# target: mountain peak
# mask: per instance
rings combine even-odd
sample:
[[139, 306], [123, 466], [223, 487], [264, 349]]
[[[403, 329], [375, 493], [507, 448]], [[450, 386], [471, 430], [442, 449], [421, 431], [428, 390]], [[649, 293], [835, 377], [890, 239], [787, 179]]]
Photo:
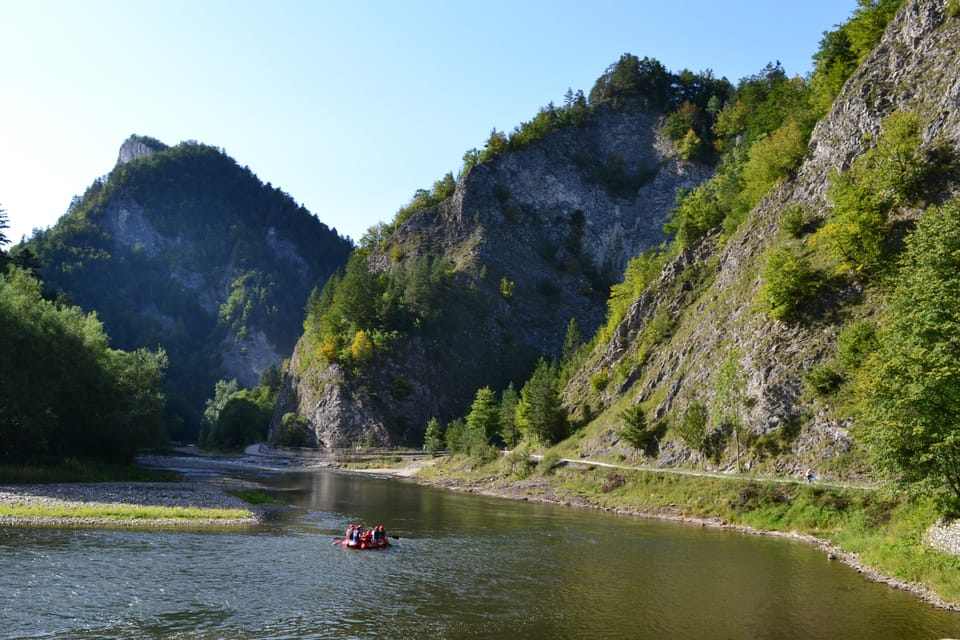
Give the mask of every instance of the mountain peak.
[[121, 145], [118, 156], [117, 165], [123, 164], [131, 161], [154, 153], [166, 149], [167, 145], [154, 138], [133, 134]]

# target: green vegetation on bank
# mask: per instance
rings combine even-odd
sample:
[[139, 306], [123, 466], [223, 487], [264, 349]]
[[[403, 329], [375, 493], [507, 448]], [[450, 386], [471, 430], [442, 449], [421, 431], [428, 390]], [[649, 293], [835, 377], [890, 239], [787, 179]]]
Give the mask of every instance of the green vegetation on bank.
[[208, 399], [201, 423], [199, 442], [200, 447], [210, 450], [232, 451], [266, 439], [270, 422], [276, 403], [281, 381], [280, 372], [275, 366], [271, 366], [261, 374], [258, 386], [252, 389], [241, 389], [236, 380], [227, 381], [223, 380], [216, 383], [213, 397]]
[[23, 519], [75, 519], [93, 523], [112, 522], [141, 521], [145, 524], [158, 520], [181, 522], [248, 520], [252, 517], [250, 512], [244, 509], [205, 508], [195, 507], [171, 507], [125, 504], [112, 504], [65, 503], [61, 504], [23, 505], [0, 504], [0, 517], [7, 517]]
[[427, 483], [445, 480], [490, 491], [504, 490], [529, 499], [547, 498], [543, 483], [549, 483], [551, 500], [645, 515], [696, 519], [746, 527], [760, 531], [794, 532], [822, 539], [858, 556], [861, 564], [887, 576], [925, 586], [947, 601], [960, 603], [960, 558], [933, 550], [922, 542], [926, 530], [938, 517], [937, 505], [931, 498], [883, 489], [852, 486], [830, 486], [735, 475], [723, 478], [622, 469], [558, 467], [552, 464], [521, 463], [509, 456], [479, 467], [471, 458], [456, 456], [421, 470], [417, 476]]
[[83, 313], [79, 308], [43, 298], [40, 282], [24, 270], [11, 266], [0, 277], [0, 392], [0, 458], [50, 455], [125, 462], [141, 449], [165, 444], [167, 437], [162, 386], [167, 360], [165, 352], [142, 349], [130, 352], [110, 348], [109, 339], [96, 315]]

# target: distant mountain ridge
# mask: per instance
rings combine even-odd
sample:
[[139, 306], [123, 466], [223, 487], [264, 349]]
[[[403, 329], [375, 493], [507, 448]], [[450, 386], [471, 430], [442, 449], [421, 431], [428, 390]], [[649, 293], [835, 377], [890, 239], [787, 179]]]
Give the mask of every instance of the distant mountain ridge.
[[259, 374], [271, 366], [279, 366], [301, 333], [304, 305], [310, 291], [344, 264], [353, 246], [282, 191], [262, 183], [249, 169], [241, 166], [219, 149], [190, 141], [169, 147], [151, 137], [133, 136], [122, 144], [116, 166], [105, 179], [97, 180], [52, 229], [40, 232], [27, 243], [42, 265], [41, 274], [48, 290], [62, 293], [84, 309], [97, 312], [117, 348], [163, 347], [169, 354], [168, 388], [172, 413], [184, 420], [186, 434], [196, 434], [200, 414], [216, 380], [235, 378], [246, 386], [256, 385]]

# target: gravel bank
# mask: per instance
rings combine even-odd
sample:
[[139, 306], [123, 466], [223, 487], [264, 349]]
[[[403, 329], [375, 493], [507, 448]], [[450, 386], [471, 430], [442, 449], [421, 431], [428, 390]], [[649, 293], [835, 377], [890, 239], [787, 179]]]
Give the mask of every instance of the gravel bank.
[[35, 518], [0, 516], [0, 526], [94, 526], [129, 527], [165, 527], [176, 526], [195, 527], [252, 525], [263, 521], [266, 516], [264, 509], [252, 507], [226, 491], [248, 487], [247, 483], [224, 478], [213, 478], [180, 482], [141, 482], [73, 483], [0, 486], [0, 504], [37, 506], [146, 506], [244, 509], [249, 515], [245, 517], [229, 519], [220, 518], [206, 519], [169, 518], [120, 520], [109, 518]]

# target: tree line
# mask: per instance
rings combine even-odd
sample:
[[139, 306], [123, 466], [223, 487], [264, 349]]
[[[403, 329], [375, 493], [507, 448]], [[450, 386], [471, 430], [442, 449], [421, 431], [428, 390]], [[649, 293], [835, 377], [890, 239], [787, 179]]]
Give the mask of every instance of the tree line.
[[[0, 262], [5, 266], [0, 275], [0, 392], [0, 458], [22, 460], [70, 456], [125, 462], [143, 448], [165, 445], [167, 438], [163, 382], [168, 359], [163, 349], [126, 351], [110, 348], [110, 340], [96, 314], [86, 312], [61, 300], [44, 297], [42, 284], [31, 271], [15, 264], [2, 248], [7, 241], [0, 232]], [[6, 227], [6, 214], [0, 210], [0, 230]]]

